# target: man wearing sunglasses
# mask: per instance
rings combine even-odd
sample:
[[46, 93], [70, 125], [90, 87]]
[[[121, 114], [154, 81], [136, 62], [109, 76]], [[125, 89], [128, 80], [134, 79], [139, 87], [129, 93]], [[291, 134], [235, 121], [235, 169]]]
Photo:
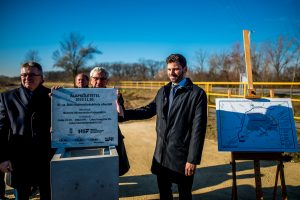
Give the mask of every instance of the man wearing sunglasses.
[[51, 156], [51, 137], [50, 133], [51, 117], [51, 103], [49, 95], [50, 90], [42, 85], [44, 81], [43, 76], [43, 71], [41, 65], [35, 62], [27, 62], [21, 66], [21, 86], [13, 90], [6, 92], [0, 94], [0, 169], [2, 172], [11, 173], [11, 184], [16, 190], [16, 195], [18, 200], [29, 200], [32, 187], [39, 187], [41, 200], [50, 200], [50, 167], [49, 167]]

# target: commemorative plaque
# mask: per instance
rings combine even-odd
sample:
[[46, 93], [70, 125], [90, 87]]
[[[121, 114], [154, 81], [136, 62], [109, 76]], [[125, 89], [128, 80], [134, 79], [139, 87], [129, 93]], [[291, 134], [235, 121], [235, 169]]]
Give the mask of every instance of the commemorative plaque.
[[117, 94], [115, 89], [111, 88], [86, 88], [82, 89], [76, 88], [61, 88], [52, 91], [52, 117], [51, 121], [52, 125], [52, 147], [56, 148], [75, 147], [87, 147], [110, 146], [114, 146], [118, 145], [118, 119], [116, 105]]

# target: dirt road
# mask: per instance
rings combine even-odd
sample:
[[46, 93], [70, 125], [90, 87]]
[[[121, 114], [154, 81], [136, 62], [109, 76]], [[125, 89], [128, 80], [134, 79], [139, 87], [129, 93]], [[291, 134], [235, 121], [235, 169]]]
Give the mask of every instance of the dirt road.
[[[156, 177], [150, 173], [150, 169], [155, 143], [155, 119], [150, 120], [120, 123], [120, 127], [125, 137], [125, 143], [129, 157], [131, 168], [129, 172], [124, 176], [120, 178], [120, 199], [159, 199], [158, 190], [156, 183]], [[231, 187], [232, 181], [230, 159], [230, 153], [226, 152], [218, 152], [217, 147], [217, 142], [212, 140], [206, 140], [201, 164], [198, 168], [195, 177], [193, 188], [193, 199], [210, 200], [218, 199], [222, 200], [231, 198]], [[255, 199], [255, 186], [253, 170], [253, 161], [244, 161], [237, 163], [237, 174], [238, 194], [239, 200], [251, 200]], [[300, 200], [300, 163], [296, 163], [286, 162], [284, 165], [285, 178], [287, 187], [288, 200]], [[276, 161], [261, 161], [262, 186], [263, 186], [264, 199], [272, 199], [273, 186], [275, 181]], [[281, 190], [278, 186], [278, 198], [280, 200]], [[175, 192], [175, 197], [178, 197], [177, 192]], [[174, 185], [174, 191], [178, 190]]]

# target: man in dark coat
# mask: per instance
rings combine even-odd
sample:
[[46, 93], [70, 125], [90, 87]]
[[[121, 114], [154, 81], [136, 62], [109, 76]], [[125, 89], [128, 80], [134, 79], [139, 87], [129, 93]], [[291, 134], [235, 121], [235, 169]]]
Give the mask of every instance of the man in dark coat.
[[192, 83], [190, 79], [185, 77], [187, 70], [186, 60], [181, 54], [172, 54], [166, 59], [168, 75], [171, 82], [161, 88], [152, 102], [146, 106], [136, 109], [124, 111], [125, 120], [134, 120], [150, 118], [157, 114], [156, 126], [157, 138], [153, 161], [151, 169], [153, 173], [157, 175], [157, 181], [161, 199], [173, 199], [171, 186], [173, 182], [178, 185], [179, 195], [179, 199], [184, 200], [192, 199], [191, 193], [194, 175], [196, 171], [196, 165], [200, 163], [206, 130], [207, 118], [207, 99], [205, 91]]
[[32, 187], [39, 186], [41, 200], [50, 200], [50, 167], [49, 167], [51, 156], [51, 137], [50, 133], [51, 117], [51, 103], [49, 95], [50, 90], [42, 85], [43, 81], [43, 73], [41, 65], [35, 62], [27, 62], [21, 66], [21, 87], [10, 91], [6, 92], [0, 94], [0, 170], [3, 172], [11, 172], [11, 185], [16, 189], [18, 200], [28, 200], [31, 192]]

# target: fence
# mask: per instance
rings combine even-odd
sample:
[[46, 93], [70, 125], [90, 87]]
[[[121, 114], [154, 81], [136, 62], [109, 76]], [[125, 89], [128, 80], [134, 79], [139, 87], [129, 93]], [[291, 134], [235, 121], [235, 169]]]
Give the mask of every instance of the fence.
[[[253, 84], [256, 89], [257, 95], [263, 98], [286, 97], [290, 98], [293, 104], [294, 110], [294, 120], [300, 120], [300, 82], [253, 82]], [[215, 108], [215, 97], [240, 98], [245, 98], [247, 95], [247, 91], [248, 85], [244, 82], [195, 82], [193, 83], [203, 88], [206, 92], [208, 100], [208, 108]], [[168, 83], [163, 81], [121, 81], [114, 83], [114, 86], [118, 88], [146, 89], [157, 89]]]

